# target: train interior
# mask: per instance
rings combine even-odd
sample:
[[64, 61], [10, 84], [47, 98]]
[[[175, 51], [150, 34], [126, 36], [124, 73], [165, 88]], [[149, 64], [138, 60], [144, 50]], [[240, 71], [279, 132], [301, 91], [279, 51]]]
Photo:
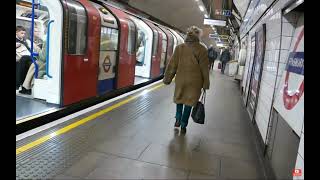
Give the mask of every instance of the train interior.
[[[37, 5], [34, 6], [34, 13], [32, 13], [32, 2], [29, 0], [25, 1], [16, 1], [16, 26], [22, 26], [23, 28], [16, 31], [16, 124], [20, 120], [35, 115], [50, 112], [59, 109], [60, 99], [60, 89], [61, 53], [62, 49], [60, 44], [62, 40], [61, 38], [62, 24], [62, 8], [59, 1], [43, 0]], [[32, 19], [34, 19], [33, 27], [34, 31], [32, 37]], [[33, 36], [33, 48], [30, 42]], [[32, 47], [27, 48], [24, 44], [28, 44]], [[18, 73], [18, 69], [22, 69], [22, 73]], [[26, 41], [19, 41], [24, 38]], [[50, 41], [51, 39], [55, 39], [55, 41]], [[48, 48], [52, 46], [56, 48]]]
[[[151, 28], [144, 22], [141, 19], [131, 16], [130, 17], [134, 24], [136, 28], [137, 35], [136, 40], [136, 57], [135, 76], [135, 80], [134, 84], [137, 84], [142, 83], [148, 81], [151, 77], [150, 78], [152, 54], [153, 36], [153, 32]], [[130, 24], [129, 27], [130, 29]]]

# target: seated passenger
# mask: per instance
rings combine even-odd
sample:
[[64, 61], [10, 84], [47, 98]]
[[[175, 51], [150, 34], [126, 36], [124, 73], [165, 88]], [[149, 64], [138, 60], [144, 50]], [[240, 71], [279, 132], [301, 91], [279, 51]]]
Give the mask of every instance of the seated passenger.
[[25, 28], [21, 26], [17, 26], [16, 29], [16, 62], [18, 62], [21, 58], [23, 56], [30, 56], [30, 51], [31, 44], [30, 40], [26, 39], [26, 30]]
[[[36, 64], [32, 63], [29, 68], [26, 76], [22, 85], [22, 90], [21, 90], [18, 92], [22, 94], [26, 94], [30, 95], [31, 94], [31, 90], [33, 83], [35, 71], [35, 65]], [[46, 56], [46, 41], [44, 41], [43, 43], [43, 47], [41, 50], [40, 49], [39, 56], [35, 58], [38, 66], [38, 78], [43, 78], [43, 77], [45, 74]]]
[[[37, 45], [33, 45], [37, 48], [34, 49], [39, 53], [39, 56], [38, 57], [34, 57], [38, 66], [38, 78], [43, 78], [43, 77], [45, 74], [46, 56], [46, 41], [44, 40], [42, 40], [42, 46], [41, 50]], [[34, 80], [35, 69], [35, 65], [36, 64], [32, 63], [29, 68], [27, 72], [27, 74], [23, 82], [22, 86], [22, 90], [21, 90], [18, 92], [22, 94], [26, 94], [30, 95], [31, 94], [31, 90]], [[46, 39], [46, 37], [42, 38], [45, 39]], [[45, 32], [46, 34], [46, 30], [45, 28]]]
[[[16, 89], [19, 89], [26, 76], [28, 70], [32, 62], [31, 53], [31, 44], [30, 40], [26, 39], [26, 30], [25, 28], [21, 26], [17, 26], [16, 29]], [[41, 49], [34, 43], [34, 51], [37, 52]]]
[[39, 28], [37, 27], [35, 27], [34, 30], [34, 42], [37, 46], [38, 47], [41, 49], [42, 49], [43, 43], [43, 41], [41, 37], [41, 32]]
[[30, 65], [32, 63], [31, 56], [31, 50], [30, 48], [31, 44], [30, 40], [26, 39], [26, 30], [25, 28], [21, 26], [17, 26], [16, 29], [16, 89], [20, 89], [19, 88], [23, 81], [26, 75]]

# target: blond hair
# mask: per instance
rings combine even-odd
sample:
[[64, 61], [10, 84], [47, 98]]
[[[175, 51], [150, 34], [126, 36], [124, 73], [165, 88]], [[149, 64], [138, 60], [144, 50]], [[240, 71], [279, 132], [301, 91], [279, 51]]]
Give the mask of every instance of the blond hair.
[[198, 28], [200, 27], [194, 26], [192, 26], [188, 28], [187, 31], [187, 35], [199, 37], [197, 38], [200, 38], [202, 34], [202, 29]]

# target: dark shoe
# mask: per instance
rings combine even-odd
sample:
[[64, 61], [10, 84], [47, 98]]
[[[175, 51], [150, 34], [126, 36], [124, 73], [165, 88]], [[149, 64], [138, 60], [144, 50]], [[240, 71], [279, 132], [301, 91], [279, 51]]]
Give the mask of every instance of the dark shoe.
[[23, 87], [22, 86], [22, 90], [18, 91], [20, 92], [18, 93], [25, 94], [31, 95], [31, 89], [27, 89]]
[[186, 133], [186, 128], [181, 127], [181, 133], [184, 134]]
[[180, 123], [177, 121], [176, 120], [174, 127], [180, 127]]

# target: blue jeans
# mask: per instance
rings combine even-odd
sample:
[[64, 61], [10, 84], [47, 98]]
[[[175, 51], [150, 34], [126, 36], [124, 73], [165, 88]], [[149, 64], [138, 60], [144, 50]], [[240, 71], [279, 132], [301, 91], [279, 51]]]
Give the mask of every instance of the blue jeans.
[[185, 105], [181, 104], [177, 104], [176, 115], [176, 120], [180, 123], [182, 128], [183, 128], [187, 127], [188, 123], [188, 119], [189, 119], [192, 107], [192, 106]]

